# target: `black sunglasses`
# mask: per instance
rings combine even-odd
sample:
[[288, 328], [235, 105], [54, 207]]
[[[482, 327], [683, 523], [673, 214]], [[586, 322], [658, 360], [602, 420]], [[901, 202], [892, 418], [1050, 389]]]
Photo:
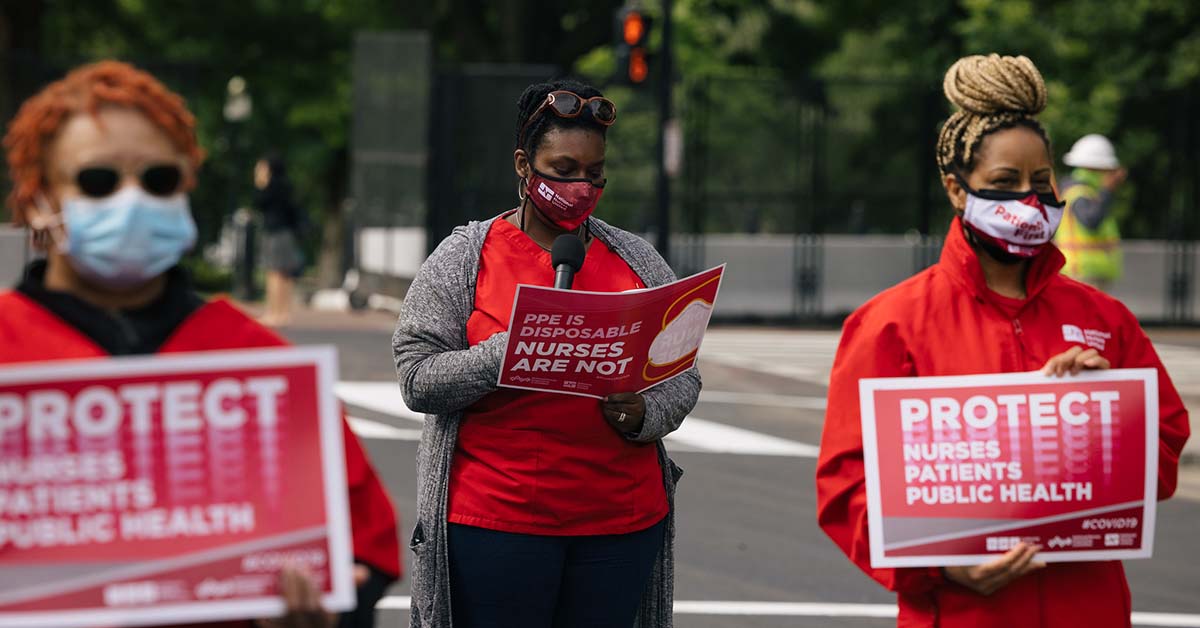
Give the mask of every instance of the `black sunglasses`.
[[[80, 191], [85, 195], [92, 198], [104, 198], [114, 193], [120, 185], [122, 170], [106, 166], [91, 166], [78, 171], [75, 177], [75, 181]], [[179, 192], [184, 174], [179, 166], [171, 164], [158, 164], [149, 166], [142, 170], [138, 178], [141, 186], [148, 193], [157, 196], [170, 196]]]
[[560, 90], [548, 93], [544, 101], [523, 124], [519, 136], [519, 141], [524, 141], [526, 131], [532, 122], [538, 118], [542, 112], [548, 108], [556, 115], [561, 118], [575, 118], [579, 116], [586, 110], [594, 121], [603, 126], [610, 126], [615, 122], [616, 114], [616, 106], [612, 101], [601, 96], [597, 96], [586, 99], [570, 91]]

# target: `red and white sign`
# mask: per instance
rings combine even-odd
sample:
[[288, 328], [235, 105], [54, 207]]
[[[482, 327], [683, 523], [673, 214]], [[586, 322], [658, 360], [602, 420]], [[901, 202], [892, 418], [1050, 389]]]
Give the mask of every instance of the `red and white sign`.
[[355, 600], [340, 407], [333, 394], [337, 355], [331, 347], [307, 347], [194, 353], [169, 356], [32, 363], [0, 367], [0, 626], [73, 627], [183, 623], [274, 616], [284, 611], [275, 582], [284, 564], [305, 566], [314, 576], [329, 610], [349, 610]]
[[964, 566], [983, 563], [1023, 541], [1042, 545], [1039, 561], [1113, 560], [1151, 557], [1155, 517], [1158, 443], [1158, 379], [1154, 368], [1087, 372], [1059, 379], [1035, 373], [916, 378], [864, 379], [859, 382], [872, 567]]
[[723, 265], [661, 287], [625, 292], [586, 292], [525, 285], [518, 286], [509, 326], [510, 334], [498, 382], [500, 386], [602, 398], [610, 393], [640, 392], [680, 374], [693, 367], [715, 303], [724, 269]]

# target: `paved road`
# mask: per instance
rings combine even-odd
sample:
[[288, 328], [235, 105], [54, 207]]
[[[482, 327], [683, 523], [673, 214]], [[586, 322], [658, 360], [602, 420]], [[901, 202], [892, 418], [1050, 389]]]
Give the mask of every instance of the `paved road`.
[[[895, 599], [852, 566], [814, 524], [814, 454], [821, 428], [824, 385], [836, 338], [836, 333], [752, 330], [717, 330], [706, 343], [701, 367], [707, 389], [686, 428], [667, 444], [686, 473], [679, 487], [677, 557], [677, 624], [683, 628], [892, 626], [895, 620], [884, 617]], [[341, 352], [341, 391], [358, 423], [366, 444], [401, 513], [415, 513], [414, 464], [418, 419], [394, 410], [389, 342], [390, 319], [367, 318], [314, 319], [285, 332], [297, 343], [334, 343]], [[1188, 488], [1190, 497], [1161, 504], [1155, 559], [1127, 563], [1137, 612], [1186, 614], [1158, 621], [1152, 616], [1137, 616], [1140, 625], [1200, 626], [1200, 542], [1195, 535], [1195, 522], [1200, 520], [1200, 490]], [[381, 616], [383, 626], [407, 625], [407, 582], [394, 587]], [[1180, 343], [1178, 361], [1200, 373], [1200, 351]], [[1191, 487], [1200, 486], [1200, 478], [1191, 472]], [[404, 527], [405, 539], [413, 520], [406, 516]]]

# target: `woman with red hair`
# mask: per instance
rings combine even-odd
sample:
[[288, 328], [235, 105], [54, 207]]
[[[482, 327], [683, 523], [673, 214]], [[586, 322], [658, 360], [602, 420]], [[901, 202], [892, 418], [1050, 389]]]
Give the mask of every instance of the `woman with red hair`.
[[[25, 102], [9, 126], [4, 142], [13, 189], [7, 201], [15, 223], [30, 228], [35, 244], [46, 253], [46, 259], [31, 263], [17, 289], [0, 293], [0, 364], [22, 362], [278, 346], [288, 343], [222, 299], [206, 303], [193, 292], [187, 274], [176, 265], [195, 244], [196, 230], [187, 201], [204, 154], [196, 140], [194, 119], [181, 98], [150, 75], [122, 62], [105, 61], [78, 68]], [[388, 497], [355, 436], [346, 428], [344, 432], [359, 610], [345, 616], [342, 625], [373, 625], [373, 607], [388, 585], [400, 577], [396, 516]], [[284, 581], [294, 613], [292, 618], [307, 621], [321, 614], [292, 573]]]

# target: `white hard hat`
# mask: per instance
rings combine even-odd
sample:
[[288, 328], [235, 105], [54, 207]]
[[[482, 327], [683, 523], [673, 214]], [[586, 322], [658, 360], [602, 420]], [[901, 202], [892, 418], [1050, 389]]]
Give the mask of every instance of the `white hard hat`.
[[1098, 134], [1088, 134], [1076, 141], [1069, 152], [1063, 158], [1063, 162], [1068, 166], [1101, 170], [1111, 170], [1120, 167], [1113, 145], [1108, 138]]

